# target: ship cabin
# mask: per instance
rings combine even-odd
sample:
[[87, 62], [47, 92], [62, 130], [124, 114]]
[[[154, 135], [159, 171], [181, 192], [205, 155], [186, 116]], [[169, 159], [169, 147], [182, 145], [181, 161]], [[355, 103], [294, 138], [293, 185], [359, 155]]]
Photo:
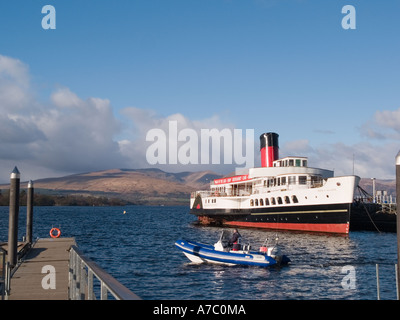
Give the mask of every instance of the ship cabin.
[[307, 167], [308, 159], [307, 157], [293, 157], [289, 156], [278, 160], [273, 161], [273, 167]]
[[333, 177], [333, 171], [322, 169], [308, 167], [308, 157], [298, 157], [288, 156], [274, 161], [272, 167], [266, 167], [250, 168], [247, 174], [218, 179], [216, 179], [211, 183], [209, 196], [213, 197], [230, 196], [247, 196], [275, 191], [280, 191], [303, 188], [314, 188], [321, 187], [328, 178]]

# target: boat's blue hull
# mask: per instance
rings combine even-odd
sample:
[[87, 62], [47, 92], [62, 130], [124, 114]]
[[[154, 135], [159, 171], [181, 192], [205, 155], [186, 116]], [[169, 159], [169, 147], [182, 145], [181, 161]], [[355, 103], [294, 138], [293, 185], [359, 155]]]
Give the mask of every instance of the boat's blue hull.
[[185, 240], [179, 240], [174, 243], [181, 250], [182, 250], [191, 261], [200, 263], [205, 262], [233, 265], [242, 265], [263, 267], [267, 267], [275, 265], [279, 262], [282, 263], [288, 263], [290, 260], [285, 256], [281, 256], [278, 261], [270, 256], [255, 251], [241, 252], [243, 251], [235, 252], [219, 251], [214, 249], [214, 246]]

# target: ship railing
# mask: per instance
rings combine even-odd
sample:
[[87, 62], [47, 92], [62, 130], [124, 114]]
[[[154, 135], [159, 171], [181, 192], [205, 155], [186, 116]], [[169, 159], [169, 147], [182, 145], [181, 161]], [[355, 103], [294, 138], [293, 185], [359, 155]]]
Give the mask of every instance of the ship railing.
[[209, 191], [200, 191], [192, 192], [191, 194], [191, 198], [196, 198], [199, 194], [202, 198], [211, 197], [231, 197], [250, 196], [252, 193], [248, 191], [239, 190], [241, 191], [230, 194], [224, 191], [211, 191], [207, 190]]
[[223, 191], [210, 191], [212, 190], [196, 191], [191, 193], [191, 198], [196, 198], [199, 194], [202, 198], [207, 197], [226, 197], [245, 196], [249, 196], [252, 194], [260, 194], [265, 192], [278, 191], [284, 191], [302, 188], [306, 189], [311, 188], [318, 188], [324, 185], [323, 181], [308, 181], [303, 184], [293, 184], [288, 183], [280, 185], [268, 186], [270, 187], [261, 186], [254, 188], [253, 191], [243, 190], [236, 190], [232, 193], [228, 194], [227, 192]]
[[310, 188], [318, 188], [323, 186], [323, 181], [311, 181], [310, 184]]
[[209, 191], [196, 191], [191, 193], [191, 198], [196, 198], [199, 194], [202, 197], [206, 197], [210, 196], [215, 193], [213, 192], [212, 192], [208, 190]]

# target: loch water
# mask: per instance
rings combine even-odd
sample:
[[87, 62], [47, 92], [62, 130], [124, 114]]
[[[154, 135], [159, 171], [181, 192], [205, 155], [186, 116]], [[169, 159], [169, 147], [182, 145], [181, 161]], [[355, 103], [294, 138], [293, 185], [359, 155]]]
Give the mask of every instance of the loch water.
[[[234, 299], [253, 300], [271, 299], [276, 300], [311, 300], [318, 299], [377, 300], [376, 264], [379, 264], [380, 295], [381, 299], [394, 300], [396, 295], [395, 263], [397, 263], [397, 239], [395, 233], [364, 232], [352, 232], [347, 236], [291, 232], [243, 228], [239, 229], [244, 243], [250, 243], [254, 249], [260, 247], [267, 237], [272, 244], [277, 236], [280, 250], [292, 260], [289, 266], [266, 268], [204, 264], [197, 265], [190, 262], [174, 245], [176, 240], [183, 238], [211, 244], [217, 241], [222, 229], [218, 227], [201, 226], [196, 223], [196, 218], [188, 213], [188, 207], [140, 206], [127, 206], [125, 207], [34, 207], [34, 238], [48, 238], [51, 227], [60, 227], [63, 237], [74, 237], [79, 248], [91, 259], [143, 299], [154, 300], [226, 300]], [[7, 242], [9, 211], [8, 207], [0, 207], [0, 242]], [[26, 207], [20, 207], [19, 220], [19, 241], [25, 233]]]

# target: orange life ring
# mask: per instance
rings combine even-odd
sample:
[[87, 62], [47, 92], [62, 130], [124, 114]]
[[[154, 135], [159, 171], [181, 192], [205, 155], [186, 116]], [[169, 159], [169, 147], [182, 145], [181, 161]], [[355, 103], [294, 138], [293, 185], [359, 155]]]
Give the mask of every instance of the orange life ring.
[[[56, 228], [52, 228], [50, 231], [50, 236], [53, 238], [58, 238], [60, 237], [61, 233], [60, 229]], [[56, 234], [55, 234], [52, 232], [56, 231]]]

